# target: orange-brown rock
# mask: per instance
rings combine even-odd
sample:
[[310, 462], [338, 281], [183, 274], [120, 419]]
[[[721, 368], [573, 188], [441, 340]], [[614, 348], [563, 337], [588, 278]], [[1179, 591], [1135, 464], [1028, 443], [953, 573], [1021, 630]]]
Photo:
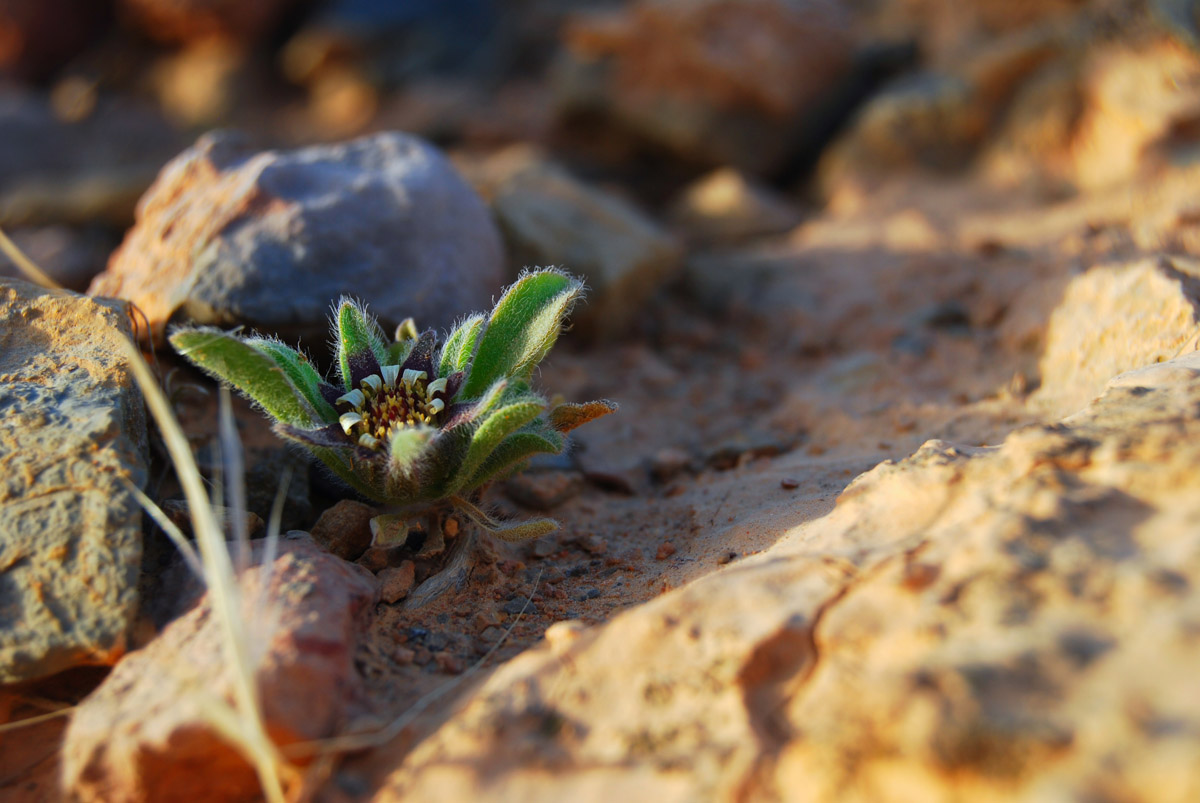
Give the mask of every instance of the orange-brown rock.
[[854, 42], [847, 13], [838, 3], [821, 0], [641, 0], [612, 15], [576, 17], [566, 29], [565, 43], [574, 62], [560, 85], [562, 106], [601, 108], [618, 123], [686, 157], [760, 172], [778, 167], [794, 143], [794, 126], [849, 69]]
[[[172, 623], [146, 647], [126, 656], [101, 685], [75, 710], [63, 747], [63, 785], [71, 799], [112, 803], [174, 799], [194, 801], [251, 800], [259, 793], [254, 770], [214, 728], [204, 713], [214, 699], [232, 703], [232, 665], [224, 650], [218, 622], [206, 597], [194, 610]], [[355, 644], [377, 598], [376, 585], [363, 570], [318, 550], [310, 541], [284, 541], [265, 589], [262, 585], [265, 570], [260, 566], [242, 573], [239, 584], [254, 673], [268, 734], [279, 746], [332, 736], [361, 706], [361, 682], [354, 665]]]
[[299, 5], [298, 0], [256, 0], [252, 2], [239, 2], [235, 0], [120, 0], [120, 8], [124, 16], [135, 23], [144, 33], [156, 40], [168, 43], [192, 42], [217, 37], [247, 42], [258, 39], [270, 33], [288, 11]]

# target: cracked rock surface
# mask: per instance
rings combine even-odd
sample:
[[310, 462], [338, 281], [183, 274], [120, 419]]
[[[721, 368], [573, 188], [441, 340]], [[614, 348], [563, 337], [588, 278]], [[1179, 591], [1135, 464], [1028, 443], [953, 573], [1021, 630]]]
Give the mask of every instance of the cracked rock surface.
[[141, 395], [117, 346], [131, 331], [123, 304], [43, 289], [19, 280], [0, 279], [0, 684], [35, 679], [79, 665], [112, 663], [126, 650], [138, 604], [137, 580], [142, 551], [141, 510], [122, 479], [143, 485], [146, 471], [146, 432]]
[[1060, 423], [1019, 428], [997, 447], [969, 448], [931, 440], [906, 460], [886, 461], [851, 484], [830, 516], [796, 527], [766, 552], [586, 631], [561, 623], [548, 630], [545, 645], [502, 666], [456, 717], [412, 752], [377, 799], [386, 801], [484, 797], [538, 800], [569, 794], [576, 783], [605, 798], [633, 789], [657, 800], [824, 799], [875, 801], [979, 799], [976, 794], [1118, 799], [1163, 782], [1161, 800], [1187, 800], [1200, 793], [1200, 711], [1191, 668], [1200, 657], [1200, 597], [1192, 581], [1200, 567], [1200, 511], [1193, 480], [1200, 458], [1200, 356], [1193, 354], [1117, 377], [1086, 410]]

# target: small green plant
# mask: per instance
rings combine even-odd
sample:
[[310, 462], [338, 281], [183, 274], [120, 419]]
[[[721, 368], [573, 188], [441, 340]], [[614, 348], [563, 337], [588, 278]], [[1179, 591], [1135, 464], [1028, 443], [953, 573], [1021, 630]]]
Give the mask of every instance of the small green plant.
[[211, 375], [242, 391], [274, 419], [275, 432], [305, 447], [350, 486], [374, 501], [416, 511], [439, 511], [452, 506], [506, 541], [534, 538], [554, 530], [557, 522], [547, 519], [502, 524], [481, 511], [468, 498], [489, 481], [517, 469], [534, 453], [560, 453], [566, 446], [565, 432], [617, 409], [609, 401], [552, 405], [531, 387], [532, 373], [554, 344], [566, 315], [583, 294], [582, 282], [554, 269], [527, 273], [505, 291], [489, 315], [474, 314], [459, 322], [440, 345], [435, 331], [418, 332], [411, 319], [400, 325], [391, 343], [376, 320], [359, 304], [345, 297], [336, 305], [334, 324], [337, 385], [324, 381], [306, 356], [273, 338], [244, 338], [209, 328], [182, 329], [169, 338], [176, 350]]

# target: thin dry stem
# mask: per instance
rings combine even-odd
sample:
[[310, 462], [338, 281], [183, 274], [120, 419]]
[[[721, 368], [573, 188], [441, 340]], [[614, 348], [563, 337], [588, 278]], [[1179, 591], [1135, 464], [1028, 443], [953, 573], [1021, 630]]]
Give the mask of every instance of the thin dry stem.
[[0, 250], [12, 261], [15, 266], [33, 282], [47, 289], [59, 290], [64, 289], [42, 270], [10, 239], [0, 227]]
[[[186, 438], [163, 393], [138, 350], [131, 342], [121, 341], [130, 366], [144, 394], [147, 405], [158, 424], [189, 505], [213, 611], [219, 623], [227, 656], [233, 666], [234, 700], [240, 736], [239, 744], [256, 769], [265, 796], [270, 803], [282, 803], [286, 800], [280, 775], [284, 761], [266, 732], [260, 709], [250, 652], [241, 618], [240, 597], [231, 559]], [[213, 713], [215, 719], [223, 714]]]

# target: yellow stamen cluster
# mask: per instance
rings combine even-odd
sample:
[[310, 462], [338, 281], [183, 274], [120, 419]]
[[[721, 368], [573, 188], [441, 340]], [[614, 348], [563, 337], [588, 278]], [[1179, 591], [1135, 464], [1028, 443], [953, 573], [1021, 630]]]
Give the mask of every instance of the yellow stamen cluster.
[[445, 408], [445, 402], [433, 394], [446, 391], [446, 379], [427, 382], [426, 372], [407, 370], [400, 377], [398, 366], [384, 366], [381, 375], [372, 375], [362, 379], [359, 389], [352, 390], [338, 399], [338, 403], [353, 408], [339, 416], [339, 421], [345, 433], [355, 439], [359, 445], [375, 450], [382, 450], [396, 431], [405, 427], [424, 425], [436, 426], [438, 414]]

